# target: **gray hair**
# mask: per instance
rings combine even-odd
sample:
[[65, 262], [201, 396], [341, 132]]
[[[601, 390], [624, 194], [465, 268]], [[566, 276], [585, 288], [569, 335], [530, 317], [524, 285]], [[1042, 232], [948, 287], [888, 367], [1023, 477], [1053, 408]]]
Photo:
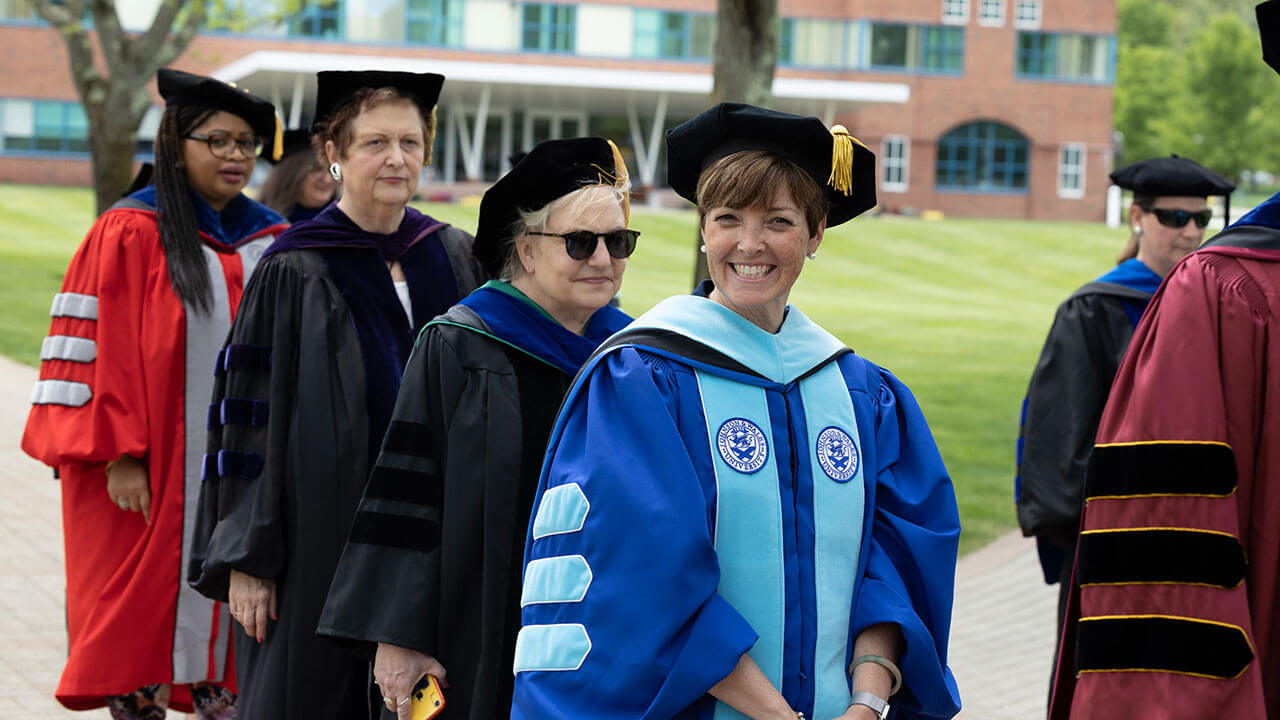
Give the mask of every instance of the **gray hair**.
[[[541, 208], [534, 210], [519, 209], [519, 218], [509, 227], [507, 235], [509, 242], [505, 259], [498, 278], [509, 281], [526, 273], [520, 259], [515, 238], [531, 231], [544, 231], [551, 216], [562, 211], [573, 216], [583, 213], [590, 207], [600, 202], [605, 198], [610, 197], [621, 206], [627, 199], [631, 184], [628, 180], [618, 186], [598, 185], [585, 187], [557, 198]], [[608, 195], [593, 191], [608, 190]]]

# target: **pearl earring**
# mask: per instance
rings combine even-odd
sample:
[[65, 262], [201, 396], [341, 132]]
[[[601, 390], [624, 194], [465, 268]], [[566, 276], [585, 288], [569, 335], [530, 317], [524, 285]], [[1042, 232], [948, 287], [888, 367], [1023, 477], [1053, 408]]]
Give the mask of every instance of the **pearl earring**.
[[699, 249], [699, 251], [703, 254], [707, 253], [706, 252], [706, 245], [702, 244]]
[[807, 258], [811, 260], [816, 260], [816, 251], [807, 255]]
[[342, 174], [340, 165], [334, 161], [328, 168], [330, 174], [334, 182], [341, 182], [342, 178]]

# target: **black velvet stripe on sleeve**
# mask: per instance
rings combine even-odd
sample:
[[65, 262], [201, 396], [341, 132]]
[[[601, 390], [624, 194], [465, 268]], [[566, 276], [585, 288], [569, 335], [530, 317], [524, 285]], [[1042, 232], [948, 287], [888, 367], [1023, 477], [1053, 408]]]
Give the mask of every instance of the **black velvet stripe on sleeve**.
[[271, 350], [269, 346], [246, 344], [229, 344], [220, 354], [220, 363], [222, 371], [243, 371], [257, 373], [271, 371]]
[[258, 426], [264, 426], [267, 422], [269, 405], [267, 401], [235, 398], [223, 398], [220, 404], [219, 419], [221, 425]]
[[1086, 476], [1086, 498], [1152, 495], [1194, 495], [1227, 496], [1236, 488], [1237, 478], [1234, 456], [1228, 446], [1215, 443], [1144, 443], [1120, 445], [1098, 445], [1093, 449]]
[[1182, 529], [1128, 529], [1109, 531], [1086, 531], [1079, 539], [1077, 572], [1081, 585], [1129, 583], [1176, 583], [1209, 585], [1227, 588], [1235, 587], [1244, 579], [1247, 563], [1242, 546], [1236, 538], [1224, 534]]
[[250, 479], [254, 479], [261, 475], [265, 462], [263, 456], [256, 452], [246, 452], [230, 450], [219, 450], [217, 456], [217, 476]]
[[383, 451], [399, 453], [421, 457], [430, 457], [431, 435], [429, 426], [425, 424], [399, 420], [392, 420], [383, 442]]
[[361, 510], [356, 514], [348, 542], [400, 548], [427, 553], [438, 547], [439, 524], [433, 520]]
[[406, 502], [423, 506], [440, 507], [440, 489], [438, 479], [434, 474], [426, 474], [380, 465], [372, 471], [364, 494], [365, 498]]
[[1079, 672], [1167, 672], [1230, 680], [1243, 673], [1253, 659], [1253, 651], [1244, 631], [1238, 627], [1188, 618], [1157, 616], [1127, 616], [1123, 617], [1085, 617], [1080, 620], [1077, 632], [1076, 667]]

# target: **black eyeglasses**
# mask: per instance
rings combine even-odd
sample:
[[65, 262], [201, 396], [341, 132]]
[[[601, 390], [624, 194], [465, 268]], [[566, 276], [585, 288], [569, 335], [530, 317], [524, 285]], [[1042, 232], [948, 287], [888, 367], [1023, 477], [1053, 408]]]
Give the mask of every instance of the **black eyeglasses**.
[[529, 231], [525, 234], [553, 237], [559, 237], [564, 239], [567, 254], [575, 260], [586, 260], [595, 253], [600, 238], [604, 239], [606, 249], [612, 258], [623, 259], [629, 257], [634, 251], [640, 232], [632, 229], [621, 229], [602, 233], [583, 230], [573, 231], [565, 233], [550, 233]]
[[1210, 209], [1194, 212], [1178, 209], [1153, 208], [1142, 208], [1154, 214], [1161, 225], [1172, 228], [1184, 228], [1188, 222], [1195, 220], [1196, 228], [1204, 229], [1212, 218], [1212, 210]]
[[196, 133], [188, 133], [185, 138], [203, 142], [207, 145], [211, 154], [218, 158], [223, 159], [229, 158], [234, 153], [234, 148], [238, 147], [246, 158], [255, 157], [264, 148], [264, 141], [258, 137], [237, 139], [227, 133], [200, 134]]

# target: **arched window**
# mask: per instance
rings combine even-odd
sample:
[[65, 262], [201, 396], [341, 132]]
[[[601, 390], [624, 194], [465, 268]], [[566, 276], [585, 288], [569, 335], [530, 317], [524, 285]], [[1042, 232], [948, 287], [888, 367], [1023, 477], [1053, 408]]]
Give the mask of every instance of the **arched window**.
[[957, 127], [942, 137], [937, 144], [936, 187], [942, 189], [988, 192], [1025, 193], [1028, 180], [1029, 141], [1017, 131], [1003, 124], [992, 122], [976, 122]]

